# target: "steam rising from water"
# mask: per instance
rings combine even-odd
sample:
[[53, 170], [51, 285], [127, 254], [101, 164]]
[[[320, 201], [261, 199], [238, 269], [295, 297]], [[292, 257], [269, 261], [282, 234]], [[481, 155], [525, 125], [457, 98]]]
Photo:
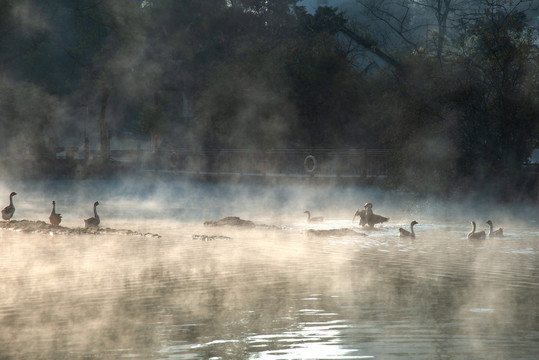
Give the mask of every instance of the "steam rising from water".
[[356, 209], [368, 202], [374, 203], [374, 212], [390, 217], [390, 222], [407, 224], [414, 219], [427, 226], [430, 222], [444, 224], [457, 223], [467, 227], [471, 219], [482, 224], [488, 219], [493, 220], [495, 225], [507, 223], [528, 225], [536, 221], [533, 204], [499, 204], [483, 196], [463, 198], [444, 202], [431, 198], [414, 196], [396, 191], [383, 191], [376, 187], [310, 185], [307, 178], [304, 183], [283, 183], [272, 186], [254, 183], [233, 183], [217, 184], [192, 181], [171, 181], [147, 178], [105, 181], [101, 180], [45, 181], [11, 182], [0, 185], [0, 195], [4, 194], [5, 207], [9, 201], [9, 193], [16, 190], [19, 194], [14, 199], [17, 210], [15, 219], [26, 219], [43, 220], [49, 216], [52, 200], [56, 200], [58, 211], [64, 213], [64, 223], [76, 224], [80, 219], [92, 215], [92, 203], [97, 200], [102, 204], [98, 208], [105, 222], [114, 223], [128, 217], [181, 221], [202, 221], [233, 215], [252, 220], [268, 218], [288, 222], [300, 221], [306, 219], [305, 210], [310, 210], [313, 216], [319, 215], [332, 220], [351, 220]]
[[[116, 358], [126, 356], [149, 359], [168, 358], [410, 358], [430, 359], [437, 356], [456, 358], [491, 358], [495, 356], [533, 359], [539, 347], [533, 339], [539, 330], [537, 318], [537, 251], [538, 225], [530, 222], [534, 209], [511, 206], [496, 208], [486, 202], [441, 203], [373, 189], [337, 188], [319, 186], [191, 183], [155, 181], [101, 181], [3, 184], [5, 195], [17, 190], [15, 219], [47, 219], [51, 202], [54, 198], [67, 226], [82, 226], [82, 218], [90, 215], [92, 201], [99, 200], [103, 226], [159, 233], [162, 239], [112, 235], [92, 236], [45, 236], [1, 230], [0, 281], [3, 296], [0, 300], [0, 319], [3, 329], [0, 346], [6, 358], [88, 358]], [[475, 244], [465, 240], [471, 218], [483, 226], [487, 217], [506, 229], [507, 237]], [[355, 210], [368, 201], [373, 202], [375, 212], [391, 217], [389, 222], [369, 232], [350, 222]], [[281, 228], [207, 228], [201, 222], [233, 215], [262, 224], [278, 224]], [[353, 228], [367, 233], [367, 237], [308, 238], [304, 231], [308, 229]], [[397, 228], [414, 219], [418, 221], [416, 241], [398, 239]], [[192, 239], [192, 234], [219, 234], [232, 239], [206, 242]], [[327, 218], [324, 224], [306, 224], [305, 209]]]

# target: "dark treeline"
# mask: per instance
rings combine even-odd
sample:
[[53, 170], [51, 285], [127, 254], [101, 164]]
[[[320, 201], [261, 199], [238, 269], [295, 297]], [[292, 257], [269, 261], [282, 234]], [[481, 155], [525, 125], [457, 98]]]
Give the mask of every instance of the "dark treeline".
[[106, 0], [0, 0], [0, 140], [4, 159], [38, 158], [32, 168], [40, 171], [54, 167], [56, 146], [82, 146], [86, 134], [95, 136], [94, 144], [107, 159], [111, 138], [153, 139], [158, 134], [167, 148], [220, 149], [388, 148], [395, 150], [388, 184], [423, 192], [449, 194], [457, 190], [484, 188], [504, 192], [503, 196], [532, 194], [538, 187], [523, 170], [532, 150], [539, 145], [539, 64], [536, 1], [478, 0], [360, 0], [349, 3], [347, 8], [322, 7], [308, 9], [295, 0]]

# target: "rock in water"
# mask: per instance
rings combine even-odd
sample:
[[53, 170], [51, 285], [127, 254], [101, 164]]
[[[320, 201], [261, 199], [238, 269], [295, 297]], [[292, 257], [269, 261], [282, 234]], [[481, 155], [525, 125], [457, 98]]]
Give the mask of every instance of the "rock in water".
[[239, 227], [254, 228], [255, 226], [254, 222], [253, 222], [249, 220], [244, 220], [238, 217], [226, 217], [219, 220], [213, 221], [206, 221], [204, 222], [204, 226], [232, 226]]

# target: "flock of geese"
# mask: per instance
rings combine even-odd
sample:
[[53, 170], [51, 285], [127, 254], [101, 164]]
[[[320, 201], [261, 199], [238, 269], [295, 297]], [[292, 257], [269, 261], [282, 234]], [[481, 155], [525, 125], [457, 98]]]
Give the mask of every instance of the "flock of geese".
[[[355, 221], [356, 217], [360, 217], [359, 225], [372, 228], [377, 224], [387, 222], [389, 218], [373, 213], [373, 203], [368, 202], [364, 206], [363, 211], [358, 209], [355, 213], [352, 221]], [[9, 203], [1, 212], [3, 219], [9, 221], [13, 216], [15, 212], [15, 207], [13, 203], [13, 196], [18, 194], [15, 192], [11, 192], [9, 198]], [[93, 205], [93, 216], [84, 220], [85, 228], [89, 228], [98, 227], [100, 223], [100, 219], [95, 208], [100, 204], [97, 200]], [[486, 239], [487, 235], [484, 230], [476, 231], [476, 225], [475, 221], [471, 221], [472, 231], [468, 233], [467, 238], [473, 240], [477, 240]], [[52, 200], [52, 210], [49, 217], [49, 221], [53, 226], [57, 226], [61, 223], [62, 217], [60, 213], [56, 213], [56, 203]], [[414, 226], [419, 223], [415, 220], [410, 223], [410, 231], [403, 228], [399, 228], [399, 237], [415, 238]], [[492, 221], [489, 220], [486, 222], [489, 226], [488, 237], [503, 237], [503, 227], [495, 230]], [[306, 210], [307, 217], [307, 222], [312, 223], [320, 223], [324, 221], [324, 217], [312, 217], [310, 211]]]
[[[13, 196], [18, 194], [15, 192], [11, 192], [9, 198], [9, 204], [1, 212], [3, 219], [9, 221], [13, 216], [15, 212], [15, 207], [13, 203]], [[97, 200], [93, 205], [93, 210], [94, 216], [86, 219], [84, 219], [85, 227], [86, 228], [98, 227], [100, 223], [100, 219], [96, 211], [96, 207], [100, 204]], [[56, 205], [55, 201], [52, 201], [52, 210], [49, 217], [49, 222], [54, 226], [58, 226], [62, 219], [61, 213], [56, 213]]]
[[[360, 218], [359, 224], [360, 226], [373, 228], [376, 224], [387, 222], [389, 218], [373, 213], [373, 204], [369, 202], [364, 205], [364, 209], [360, 211], [359, 208], [355, 213], [352, 221], [355, 221], [356, 217]], [[487, 238], [487, 234], [484, 230], [476, 232], [476, 225], [475, 221], [471, 221], [472, 231], [466, 235], [469, 240], [482, 240]], [[410, 231], [407, 230], [401, 227], [399, 229], [399, 236], [406, 238], [415, 238], [414, 226], [419, 224], [414, 219], [410, 224]], [[501, 228], [494, 230], [493, 222], [489, 220], [485, 222], [489, 225], [489, 230], [488, 237], [503, 237], [503, 228]], [[324, 221], [324, 217], [311, 217], [310, 211], [303, 212], [308, 215], [307, 222], [312, 223], [320, 223]]]
[[[478, 240], [485, 239], [487, 235], [484, 230], [476, 232], [476, 225], [475, 221], [471, 221], [472, 229], [472, 231], [467, 235], [468, 239], [474, 239]], [[491, 237], [503, 237], [503, 228], [498, 228], [500, 229], [494, 230], [493, 224], [491, 220], [489, 220], [486, 222], [489, 226], [489, 231], [488, 236]]]

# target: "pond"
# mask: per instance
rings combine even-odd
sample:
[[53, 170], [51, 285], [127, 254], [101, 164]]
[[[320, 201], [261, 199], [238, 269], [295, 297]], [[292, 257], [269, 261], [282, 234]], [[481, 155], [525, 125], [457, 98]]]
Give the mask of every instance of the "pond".
[[[370, 189], [356, 189], [175, 183], [140, 183], [133, 185], [99, 181], [44, 184], [18, 183], [15, 219], [46, 220], [53, 196], [66, 228], [82, 227], [82, 218], [90, 216], [94, 199], [100, 202], [101, 227], [108, 230], [92, 234], [40, 233], [0, 229], [0, 357], [4, 359], [476, 359], [535, 359], [539, 351], [539, 227], [535, 220], [537, 208], [497, 208], [488, 203], [473, 209], [466, 204], [443, 204]], [[390, 217], [389, 221], [366, 230], [351, 220], [355, 210], [367, 201], [374, 202], [374, 211]], [[470, 220], [476, 220], [480, 229], [486, 229], [487, 216], [505, 229], [505, 236], [472, 243], [466, 237]], [[204, 221], [234, 215], [254, 222], [255, 227], [204, 226]], [[341, 236], [314, 236], [308, 230], [353, 229], [358, 235], [348, 232]], [[415, 239], [399, 238], [399, 227], [409, 228], [410, 220], [418, 220]], [[303, 210], [327, 217], [322, 224], [308, 224]], [[14, 184], [6, 184], [6, 200]], [[132, 229], [132, 234], [116, 230]]]

